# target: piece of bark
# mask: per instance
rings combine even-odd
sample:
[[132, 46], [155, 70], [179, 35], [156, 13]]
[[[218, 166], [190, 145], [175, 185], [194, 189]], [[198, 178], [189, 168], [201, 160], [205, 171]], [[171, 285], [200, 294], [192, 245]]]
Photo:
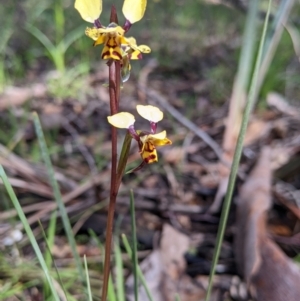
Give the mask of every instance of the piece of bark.
[[267, 216], [267, 212], [271, 205], [271, 169], [270, 162], [271, 152], [270, 148], [265, 147], [262, 151], [259, 161], [241, 190], [239, 199], [237, 203], [237, 222], [236, 245], [236, 257], [238, 269], [240, 273], [244, 278], [250, 293], [255, 300], [262, 301], [270, 300], [275, 301], [298, 301], [300, 297], [300, 288], [299, 284], [300, 278], [300, 271], [297, 265], [283, 253], [283, 252], [268, 236], [266, 228]]

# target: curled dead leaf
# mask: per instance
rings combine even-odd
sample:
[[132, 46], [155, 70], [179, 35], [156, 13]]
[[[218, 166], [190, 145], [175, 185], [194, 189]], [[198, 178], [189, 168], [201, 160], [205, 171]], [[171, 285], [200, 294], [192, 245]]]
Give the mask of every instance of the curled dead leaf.
[[239, 199], [237, 203], [238, 207], [237, 216], [236, 253], [237, 265], [246, 282], [252, 297], [259, 301], [271, 300], [274, 301], [280, 301], [284, 300], [293, 301], [299, 300], [300, 292], [300, 287], [298, 284], [300, 280], [300, 271], [297, 265], [290, 260], [283, 252], [268, 236], [266, 225], [267, 220], [266, 216], [267, 212], [271, 205], [271, 177], [270, 148], [265, 147], [262, 151], [259, 161], [241, 190]]

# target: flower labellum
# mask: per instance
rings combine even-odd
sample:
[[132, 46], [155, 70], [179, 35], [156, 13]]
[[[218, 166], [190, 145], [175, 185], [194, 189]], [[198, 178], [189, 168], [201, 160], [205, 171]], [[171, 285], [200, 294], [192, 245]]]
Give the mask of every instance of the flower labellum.
[[126, 38], [124, 35], [130, 28], [132, 24], [140, 20], [144, 15], [147, 3], [147, 0], [124, 0], [123, 7], [123, 11], [126, 21], [123, 27], [116, 23], [112, 22], [106, 27], [102, 25], [99, 19], [102, 9], [102, 0], [75, 0], [75, 7], [78, 11], [83, 19], [88, 22], [93, 23], [94, 27], [90, 28], [86, 28], [85, 33], [90, 38], [95, 41], [93, 46], [104, 44], [101, 56], [101, 59], [119, 61], [122, 69], [122, 83], [129, 79], [131, 66], [128, 60], [137, 60], [142, 58], [142, 53], [150, 53], [151, 49], [146, 45], [137, 45], [136, 40], [132, 37]]
[[122, 58], [122, 53], [121, 46], [123, 43], [127, 43], [127, 42], [123, 35], [124, 34], [124, 30], [119, 26], [115, 23], [110, 23], [108, 27], [106, 28], [102, 28], [98, 29], [99, 33], [99, 38], [95, 41], [94, 46], [105, 43], [101, 55], [102, 59], [108, 59], [121, 60]]
[[142, 147], [140, 152], [143, 159], [147, 164], [150, 164], [158, 161], [158, 158], [156, 148], [157, 146], [161, 146], [168, 145], [172, 144], [171, 140], [169, 140], [166, 136], [166, 131], [162, 131], [162, 132], [155, 134], [151, 134], [143, 136], [140, 137], [141, 143], [142, 143]]

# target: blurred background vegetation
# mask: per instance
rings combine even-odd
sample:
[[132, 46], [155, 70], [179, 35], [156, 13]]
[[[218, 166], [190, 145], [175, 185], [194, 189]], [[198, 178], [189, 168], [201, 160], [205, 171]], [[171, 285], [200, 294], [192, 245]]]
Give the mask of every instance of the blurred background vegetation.
[[[245, 11], [239, 7], [247, 6], [247, 1], [224, 1], [182, 0], [175, 1], [171, 0], [157, 1], [149, 0], [145, 16], [142, 20], [133, 26], [129, 34], [136, 36], [139, 44], [148, 44], [152, 49], [151, 56], [145, 56], [145, 61], [134, 63], [135, 71], [151, 58], [156, 58], [166, 75], [176, 77], [197, 77], [208, 82], [207, 92], [212, 102], [222, 103], [229, 97], [234, 76], [236, 69], [245, 17]], [[85, 23], [74, 8], [74, 2], [69, 0], [62, 1], [58, 0], [44, 1], [31, 0], [17, 1], [2, 0], [0, 15], [1, 20], [0, 71], [0, 87], [2, 91], [8, 85], [25, 85], [29, 82], [47, 77], [46, 73], [52, 70], [57, 70], [64, 73], [63, 80], [52, 80], [50, 89], [54, 94], [63, 88], [64, 92], [59, 97], [74, 97], [81, 94], [80, 90], [85, 89], [82, 77], [89, 72], [96, 70], [100, 59], [100, 48], [93, 49], [91, 40], [84, 35], [84, 28], [90, 24]], [[262, 91], [264, 95], [269, 91], [274, 89], [284, 94], [288, 93], [290, 99], [297, 99], [299, 95], [299, 65], [294, 63], [299, 60], [294, 54], [294, 48], [288, 33], [285, 33], [269, 72], [271, 76], [267, 77]], [[119, 13], [119, 23], [123, 24], [124, 20], [121, 12], [122, 0], [108, 0], [103, 3], [104, 7], [101, 17], [102, 24], [108, 24], [110, 5], [115, 4]], [[297, 17], [299, 5], [291, 17], [295, 19], [295, 26], [299, 25]], [[261, 9], [265, 8], [267, 1], [261, 1]], [[235, 6], [231, 3], [241, 3]]]
[[[171, 80], [169, 85], [165, 85], [168, 95], [172, 95], [172, 86], [184, 81], [191, 82], [179, 91], [180, 101], [185, 103], [182, 108], [187, 117], [196, 118], [202, 115], [201, 110], [193, 110], [198, 99], [207, 99], [210, 106], [222, 107], [230, 98], [234, 77], [236, 73], [246, 15], [247, 1], [173, 0], [155, 1], [149, 0], [145, 17], [131, 28], [130, 35], [135, 36], [139, 44], [148, 44], [152, 50], [151, 55], [145, 55], [143, 60], [132, 62], [131, 80], [136, 80], [142, 67], [154, 58], [158, 61], [158, 67], [151, 76], [161, 83], [167, 78]], [[94, 95], [88, 80], [88, 75], [96, 73], [104, 62], [100, 59], [101, 47], [92, 47], [92, 40], [84, 35], [84, 30], [89, 24], [83, 21], [74, 7], [74, 2], [69, 0], [62, 1], [58, 0], [32, 0], [16, 1], [2, 0], [0, 15], [2, 21], [0, 35], [0, 93], [10, 86], [28, 87], [33, 83], [43, 83], [46, 87], [49, 101], [59, 102], [75, 100], [84, 103]], [[300, 43], [298, 28], [299, 24], [298, 14], [300, 5], [296, 5], [290, 17], [293, 27], [293, 43], [288, 32], [284, 32], [261, 90], [262, 100], [271, 91], [276, 91], [287, 97], [288, 101], [297, 104], [300, 96], [300, 72], [298, 50]], [[23, 121], [13, 114], [5, 116], [0, 123], [0, 142], [6, 145], [11, 143], [11, 137], [15, 135]], [[110, 8], [113, 3], [117, 7], [120, 25], [124, 23], [122, 12], [122, 0], [106, 0], [104, 4], [101, 20], [102, 24], [108, 24]], [[267, 1], [260, 1], [261, 17], [262, 21]], [[280, 1], [274, 1], [272, 10], [276, 11]], [[23, 108], [30, 111], [31, 105], [27, 103]], [[263, 100], [258, 106], [263, 109], [265, 105]]]

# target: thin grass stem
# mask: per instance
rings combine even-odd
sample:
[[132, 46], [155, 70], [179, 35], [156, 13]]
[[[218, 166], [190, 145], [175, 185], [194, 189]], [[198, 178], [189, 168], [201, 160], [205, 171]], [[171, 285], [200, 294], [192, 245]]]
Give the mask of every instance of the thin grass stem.
[[[50, 269], [52, 264], [52, 256], [51, 251], [54, 244], [55, 233], [56, 229], [57, 213], [57, 211], [53, 211], [50, 218], [49, 226], [47, 232], [47, 236], [45, 233], [44, 236], [46, 240], [47, 244], [47, 246], [46, 251], [44, 257], [48, 268]], [[49, 287], [45, 283], [43, 293], [44, 291], [44, 296], [48, 296], [49, 294]], [[41, 225], [40, 225], [43, 232], [45, 232], [44, 231]]]
[[85, 279], [84, 272], [82, 267], [80, 258], [77, 252], [76, 244], [70, 223], [66, 209], [62, 199], [62, 198], [58, 183], [56, 182], [54, 170], [51, 161], [49, 153], [44, 136], [40, 121], [37, 113], [33, 113], [33, 117], [35, 128], [43, 159], [45, 163], [50, 183], [54, 193], [54, 197], [57, 203], [58, 207], [60, 211], [63, 224], [75, 261], [80, 278], [83, 284], [85, 284]]
[[42, 253], [35, 238], [35, 236], [32, 231], [20, 204], [11, 185], [3, 168], [1, 164], [0, 167], [0, 176], [2, 180], [6, 190], [14, 206], [23, 225], [27, 235], [34, 250], [40, 264], [45, 275], [47, 282], [52, 293], [52, 297], [53, 297], [55, 301], [59, 301], [60, 299], [58, 295], [54, 286], [53, 281], [46, 263]]
[[214, 252], [213, 260], [209, 278], [209, 283], [205, 299], [205, 301], [209, 301], [212, 288], [213, 280], [220, 252], [225, 230], [228, 217], [229, 209], [231, 204], [232, 196], [236, 178], [243, 147], [243, 143], [252, 109], [255, 102], [255, 95], [258, 83], [259, 67], [260, 69], [262, 58], [263, 48], [265, 41], [266, 34], [269, 18], [271, 8], [272, 0], [269, 0], [269, 3], [259, 47], [258, 55], [256, 60], [254, 72], [251, 83], [250, 88], [249, 94], [246, 105], [240, 130], [233, 160], [232, 168], [230, 173], [228, 186], [222, 210], [220, 224], [218, 229], [216, 246]]
[[125, 301], [124, 281], [124, 270], [122, 257], [122, 253], [120, 247], [119, 239], [116, 239], [115, 242], [114, 246], [115, 254], [115, 281], [117, 296], [117, 300], [120, 301]]
[[130, 209], [131, 221], [132, 241], [132, 255], [131, 259], [133, 264], [134, 286], [134, 291], [135, 301], [138, 301], [138, 273], [137, 271], [138, 267], [137, 248], [136, 228], [135, 217], [135, 213], [134, 196], [132, 188], [130, 191]]
[[[147, 282], [138, 264], [137, 267], [137, 273], [140, 280], [146, 292], [147, 298], [148, 296], [149, 301], [154, 301], [154, 299], [148, 287]], [[130, 258], [132, 258], [132, 250], [129, 243], [127, 238], [125, 234], [123, 234], [121, 235], [124, 246], [127, 253]]]
[[[48, 263], [45, 259], [45, 261], [49, 269], [51, 268], [51, 263], [53, 262], [57, 277], [59, 283], [65, 296], [67, 296], [67, 291], [65, 290], [63, 282], [61, 278], [58, 270], [55, 264], [54, 259], [51, 253], [52, 247], [54, 243], [54, 237], [55, 231], [52, 233], [50, 234], [54, 236], [52, 238], [50, 237], [48, 241], [46, 234], [40, 221], [39, 220], [39, 225], [41, 229], [43, 237], [46, 243], [46, 253], [45, 258], [46, 258], [46, 254], [49, 258], [49, 260], [47, 257]], [[47, 289], [44, 290], [44, 296], [49, 296], [46, 294], [49, 294], [48, 289], [49, 288], [45, 285], [43, 286]], [[56, 211], [51, 215], [55, 217], [52, 222], [55, 220], [56, 222], [56, 217], [57, 213]], [[48, 230], [52, 227], [50, 225]], [[51, 244], [50, 245], [50, 240], [52, 240]], [[53, 229], [49, 231], [52, 231], [56, 228]]]
[[259, 72], [258, 86], [256, 92], [255, 97], [255, 101], [257, 98], [257, 96], [260, 90], [269, 68], [272, 60], [274, 57], [275, 52], [280, 40], [284, 29], [284, 25], [286, 24], [289, 15], [295, 3], [295, 0], [282, 0], [276, 14], [274, 19], [269, 29], [266, 37], [266, 41], [263, 50], [262, 61]]
[[84, 264], [86, 276], [86, 280], [88, 295], [88, 300], [91, 301], [93, 300], [92, 295], [90, 281], [89, 277], [88, 268], [87, 264], [86, 255], [84, 255]]

